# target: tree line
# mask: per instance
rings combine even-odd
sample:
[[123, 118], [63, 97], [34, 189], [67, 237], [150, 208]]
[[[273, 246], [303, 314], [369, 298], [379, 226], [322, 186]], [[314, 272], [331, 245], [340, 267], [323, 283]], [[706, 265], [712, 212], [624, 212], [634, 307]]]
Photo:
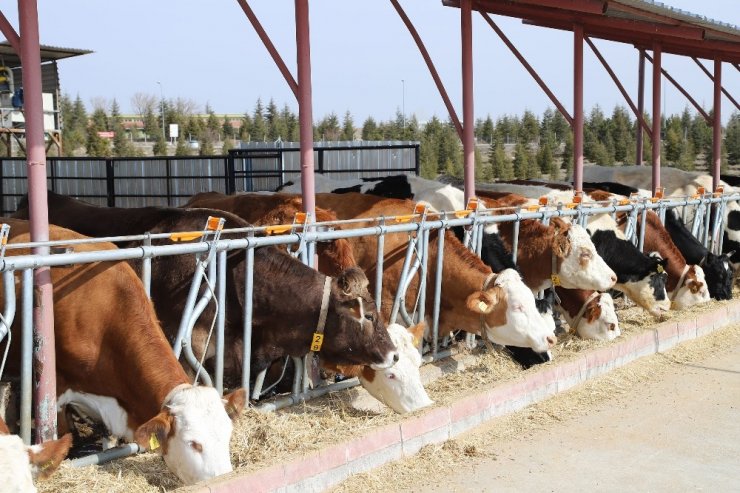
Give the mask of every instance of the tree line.
[[[280, 108], [272, 99], [266, 104], [259, 98], [252, 109], [241, 116], [238, 127], [216, 115], [207, 104], [204, 115], [198, 113], [198, 103], [185, 99], [164, 100], [142, 93], [132, 97], [132, 106], [143, 126], [138, 133], [153, 143], [152, 155], [214, 155], [214, 144], [220, 143], [223, 154], [234, 147], [236, 141], [299, 141], [298, 117], [286, 103]], [[474, 131], [477, 143], [475, 156], [476, 176], [481, 181], [500, 179], [548, 177], [552, 179], [565, 179], [571, 175], [573, 164], [573, 139], [569, 124], [557, 110], [548, 109], [540, 116], [528, 110], [521, 115], [502, 115], [494, 120], [490, 115], [475, 121]], [[368, 117], [359, 128], [348, 110], [341, 118], [333, 112], [314, 122], [314, 141], [363, 140], [373, 141], [384, 140], [419, 141], [421, 175], [432, 178], [444, 174], [461, 177], [463, 173], [463, 158], [460, 140], [452, 121], [434, 116], [427, 122], [419, 122], [415, 115], [404, 115], [397, 110], [394, 118], [384, 121]], [[130, 133], [125, 131], [117, 101], [93, 100], [90, 114], [78, 95], [74, 100], [65, 94], [60, 102], [64, 154], [70, 156], [136, 156], [142, 154], [141, 146], [135, 146]], [[602, 165], [631, 164], [636, 162], [636, 137], [638, 122], [625, 107], [617, 104], [608, 115], [597, 104], [584, 120], [584, 159]], [[661, 163], [690, 171], [713, 162], [712, 129], [703, 116], [686, 108], [682, 113], [663, 116], [661, 124]], [[734, 112], [723, 131], [722, 166], [740, 164], [740, 113]], [[173, 147], [167, 143], [164, 131], [172, 122], [179, 125], [179, 135]], [[650, 163], [651, 143], [644, 131], [643, 162]], [[99, 132], [114, 132], [111, 139], [100, 137]], [[200, 144], [196, 151], [187, 144], [192, 139]], [[644, 120], [651, 129], [650, 115], [644, 115]]]

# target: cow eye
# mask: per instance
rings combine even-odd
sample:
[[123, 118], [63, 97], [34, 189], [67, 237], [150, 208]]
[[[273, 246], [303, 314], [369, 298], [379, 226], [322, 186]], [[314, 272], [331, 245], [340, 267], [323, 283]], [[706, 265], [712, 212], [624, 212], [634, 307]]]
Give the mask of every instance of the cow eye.
[[590, 258], [592, 257], [592, 253], [589, 251], [582, 251], [580, 254], [581, 258]]
[[364, 318], [370, 321], [374, 320], [373, 319], [373, 315], [371, 313], [367, 313]]
[[194, 450], [199, 453], [202, 453], [202, 445], [199, 443], [195, 441], [190, 441], [189, 444], [190, 447]]
[[385, 376], [387, 376], [387, 378], [391, 380], [396, 379], [396, 375], [393, 373], [389, 373]]

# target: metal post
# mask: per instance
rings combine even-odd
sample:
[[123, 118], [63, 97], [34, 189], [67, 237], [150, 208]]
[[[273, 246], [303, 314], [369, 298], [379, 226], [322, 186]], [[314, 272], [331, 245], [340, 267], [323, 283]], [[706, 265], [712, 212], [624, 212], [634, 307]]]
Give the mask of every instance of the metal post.
[[[20, 433], [25, 444], [31, 444], [32, 425], [31, 420], [32, 415], [33, 373], [32, 355], [33, 343], [33, 273], [32, 269], [24, 269], [22, 273], [22, 308], [21, 375]], [[10, 286], [6, 285], [6, 289], [14, 289], [12, 283]]]
[[155, 82], [159, 85], [160, 91], [160, 104], [161, 110], [162, 132], [162, 136], [165, 141], [166, 141], [165, 125], [165, 107], [163, 93], [163, 89], [162, 85], [160, 81]]
[[721, 78], [721, 72], [722, 62], [720, 58], [714, 58], [714, 95], [713, 108], [714, 112], [713, 117], [713, 161], [712, 165], [713, 187], [712, 191], [716, 190], [720, 180], [721, 156], [722, 129], [721, 120], [721, 97], [722, 93]]
[[463, 133], [464, 173], [464, 198], [466, 204], [475, 193], [475, 164], [474, 153], [475, 149], [474, 134], [474, 113], [472, 35], [472, 0], [462, 0], [460, 4], [461, 18], [462, 77], [463, 93]]
[[436, 264], [435, 283], [434, 298], [432, 318], [432, 358], [436, 360], [437, 356], [439, 331], [439, 317], [441, 306], [442, 274], [443, 272], [444, 245], [446, 229], [446, 220], [443, 218], [443, 225], [438, 231], [438, 241], [436, 257]]
[[576, 24], [574, 28], [574, 113], [573, 117], [574, 121], [573, 129], [574, 137], [574, 158], [573, 185], [575, 191], [582, 191], [583, 173], [583, 138], [584, 126], [583, 103], [583, 43], [584, 33], [582, 25]]
[[[20, 50], [24, 91], [24, 111], [26, 132], [27, 168], [30, 214], [30, 238], [32, 242], [48, 241], [49, 237], [45, 154], [42, 97], [42, 83], [37, 0], [18, 0], [18, 9], [20, 28]], [[35, 416], [36, 444], [56, 438], [56, 383], [55, 372], [56, 366], [53, 321], [53, 291], [50, 268], [42, 267], [34, 271], [34, 285], [36, 297], [34, 305], [34, 358], [38, 371], [38, 381], [35, 387], [35, 400], [38, 409]], [[42, 246], [32, 248], [32, 254], [43, 255], [49, 254], [49, 247]]]
[[250, 380], [251, 350], [252, 323], [253, 305], [253, 292], [254, 280], [253, 276], [254, 268], [254, 247], [249, 246], [246, 251], [245, 274], [244, 320], [243, 335], [243, 356], [242, 386], [245, 390], [247, 396], [251, 395], [249, 389]]
[[[644, 79], [645, 63], [644, 50], [639, 50], [638, 84], [638, 100], [637, 107], [639, 115], [644, 115]], [[644, 133], [642, 128], [638, 124], [636, 135], [636, 164], [641, 166], [643, 163], [643, 137]]]
[[662, 48], [660, 43], [656, 42], [653, 45], [653, 54], [652, 117], [652, 194], [655, 195], [656, 189], [660, 187], [661, 143], [661, 68]]
[[380, 218], [379, 233], [377, 244], [376, 273], [375, 296], [375, 300], [378, 312], [381, 310], [382, 296], [383, 269], [384, 257], [384, 250], [385, 230], [384, 226], [385, 222], [384, 218]]
[[295, 0], [295, 11], [297, 58], [298, 86], [299, 122], [300, 136], [301, 170], [301, 180], [303, 204], [304, 211], [315, 217], [314, 151], [313, 144], [312, 95], [310, 45], [309, 20], [309, 11], [308, 0]]
[[223, 395], [223, 379], [224, 363], [225, 341], [225, 320], [226, 286], [227, 262], [227, 252], [224, 250], [218, 252], [217, 257], [218, 274], [217, 275], [217, 292], [218, 308], [216, 328], [216, 349], [215, 372], [214, 379], [216, 388], [220, 395]]

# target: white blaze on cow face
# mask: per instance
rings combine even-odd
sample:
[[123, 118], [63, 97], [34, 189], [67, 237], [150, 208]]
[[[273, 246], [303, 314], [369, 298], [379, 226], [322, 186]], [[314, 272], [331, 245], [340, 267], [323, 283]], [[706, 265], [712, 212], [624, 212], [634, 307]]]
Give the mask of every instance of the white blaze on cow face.
[[531, 348], [537, 352], [546, 352], [555, 344], [556, 338], [552, 329], [537, 309], [532, 291], [524, 284], [518, 272], [513, 269], [505, 269], [495, 277], [492, 287], [483, 292], [477, 292], [470, 295], [466, 303], [469, 309], [483, 315], [486, 324], [485, 331], [489, 340], [497, 344]]
[[710, 296], [707, 286], [703, 269], [697, 265], [690, 265], [681, 286], [677, 286], [677, 292], [674, 297], [674, 290], [668, 294], [673, 300], [671, 305], [673, 309], [680, 310], [698, 304], [705, 303], [710, 301]]
[[614, 272], [597, 253], [595, 247], [586, 230], [579, 225], [569, 225], [567, 236], [570, 246], [564, 251], [558, 274], [563, 287], [570, 289], [580, 289], [602, 291], [610, 289], [615, 285], [617, 277]]
[[423, 324], [407, 329], [398, 324], [390, 324], [387, 328], [391, 338], [398, 351], [399, 359], [392, 368], [381, 370], [372, 370], [364, 371], [360, 376], [361, 385], [374, 397], [399, 413], [408, 413], [433, 404], [422, 384], [419, 371], [422, 361], [416, 342], [415, 337], [419, 340], [423, 334]]

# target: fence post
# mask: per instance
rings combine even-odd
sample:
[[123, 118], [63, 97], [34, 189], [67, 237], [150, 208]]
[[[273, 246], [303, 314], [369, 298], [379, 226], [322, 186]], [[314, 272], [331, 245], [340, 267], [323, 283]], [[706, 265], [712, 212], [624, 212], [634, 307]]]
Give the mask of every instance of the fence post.
[[105, 162], [106, 166], [106, 173], [107, 195], [107, 203], [108, 207], [115, 207], [115, 186], [114, 163], [113, 159], [108, 158]]
[[319, 148], [318, 150], [317, 148], [318, 154], [318, 173], [323, 174], [324, 172], [324, 150], [323, 148]]
[[171, 179], [172, 181], [171, 174], [171, 162], [168, 156], [165, 161], [166, 167], [166, 182], [167, 204], [168, 206], [172, 206], [172, 202]]
[[414, 147], [415, 153], [415, 174], [420, 177], [420, 144], [416, 144]]
[[230, 149], [228, 157], [226, 155], [226, 176], [224, 176], [225, 179], [224, 186], [226, 190], [226, 195], [230, 195], [234, 193], [234, 189], [236, 188], [236, 181], [234, 177], [234, 151]]

